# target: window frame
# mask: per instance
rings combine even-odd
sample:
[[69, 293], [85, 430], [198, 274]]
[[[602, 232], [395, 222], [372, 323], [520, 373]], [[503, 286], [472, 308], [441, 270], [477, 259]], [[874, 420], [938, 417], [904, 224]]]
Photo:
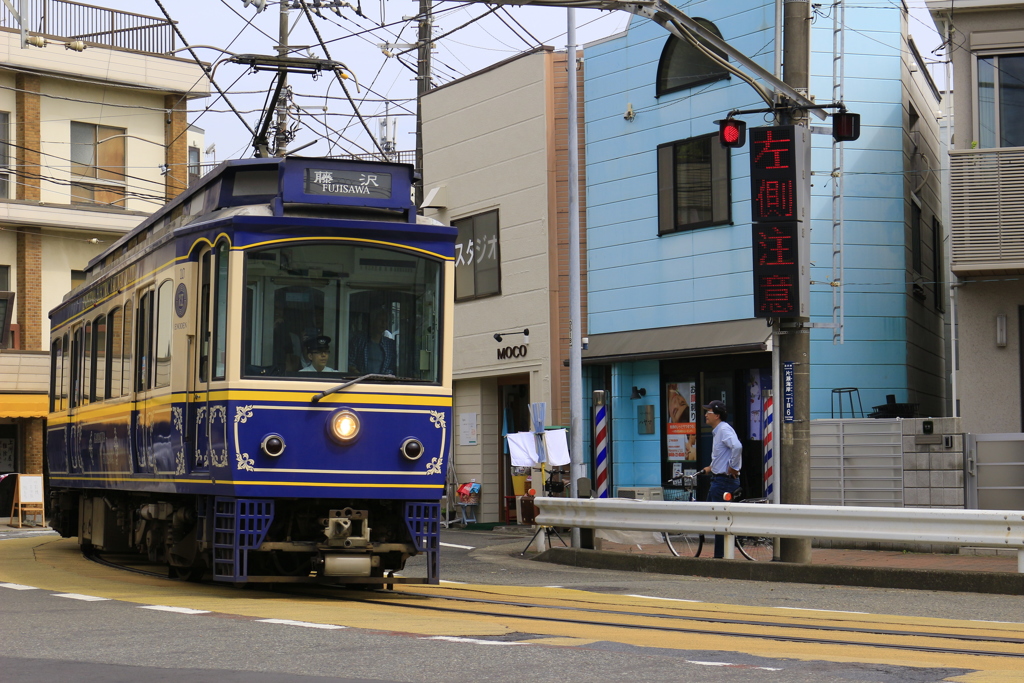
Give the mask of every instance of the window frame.
[[[669, 142], [658, 146], [656, 159], [657, 175], [658, 235], [662, 236], [709, 227], [732, 224], [732, 191], [731, 155], [730, 150], [717, 143], [718, 139], [717, 132]], [[711, 183], [711, 219], [684, 223], [678, 223], [678, 163], [676, 157], [676, 148], [700, 140], [706, 140], [710, 148]], [[716, 177], [724, 188], [725, 197], [716, 205]], [[724, 164], [724, 171], [715, 164], [720, 165]], [[725, 212], [720, 214], [715, 215], [718, 210]]]
[[1015, 148], [1002, 145], [1002, 118], [1000, 110], [1001, 101], [999, 76], [1001, 72], [997, 64], [993, 66], [992, 100], [993, 114], [993, 130], [994, 144], [986, 145], [982, 138], [982, 124], [980, 78], [980, 62], [991, 59], [997, 60], [1007, 57], [1019, 57], [1024, 59], [1024, 51], [1019, 47], [1001, 49], [989, 49], [973, 52], [971, 65], [973, 82], [972, 97], [973, 133], [973, 140], [978, 149], [990, 149]]
[[11, 113], [6, 111], [0, 111], [0, 198], [8, 199], [12, 198], [11, 187], [11, 176], [10, 125]]
[[[470, 301], [502, 295], [501, 248], [501, 228], [500, 211], [497, 207], [472, 214], [452, 221], [451, 225], [461, 231], [456, 243], [455, 288], [455, 302]], [[469, 243], [471, 247], [478, 243], [479, 239], [476, 235], [475, 221], [491, 214], [495, 216], [494, 234], [495, 238], [495, 256], [494, 256], [497, 286], [495, 291], [479, 292], [477, 285], [479, 274], [477, 265], [481, 262], [476, 260], [474, 249], [471, 264], [463, 264], [463, 268], [469, 265], [473, 265], [473, 293], [460, 296], [459, 289], [459, 269], [458, 260], [463, 257], [461, 247], [463, 243], [461, 239], [461, 232], [463, 228], [457, 224], [473, 220], [473, 236]], [[489, 244], [484, 242], [485, 247]]]
[[[70, 121], [70, 145], [71, 175], [70, 204], [97, 205], [110, 207], [125, 208], [125, 174], [127, 151], [127, 129], [82, 121]], [[81, 130], [91, 127], [92, 139], [90, 143], [76, 142], [75, 131], [77, 126]], [[101, 163], [101, 154], [112, 152], [120, 157], [121, 166]], [[86, 162], [82, 157], [84, 147], [89, 147], [90, 160]], [[106, 196], [97, 197], [97, 193], [108, 193], [113, 197], [112, 201], [106, 201]]]
[[[700, 55], [698, 50], [688, 42], [674, 35], [670, 35], [666, 41], [661, 52], [655, 78], [656, 98], [672, 93], [693, 88], [723, 80], [731, 80], [731, 74], [723, 67], [702, 78], [698, 77], [676, 86], [664, 87], [663, 83], [668, 80], [669, 76], [667, 72], [671, 64], [676, 49], [684, 49], [698, 53], [699, 58], [713, 64], [711, 60], [704, 55]], [[702, 18], [692, 19], [721, 39], [722, 35], [717, 26], [709, 20]], [[718, 55], [728, 61], [728, 55], [719, 52], [703, 41], [699, 41]]]

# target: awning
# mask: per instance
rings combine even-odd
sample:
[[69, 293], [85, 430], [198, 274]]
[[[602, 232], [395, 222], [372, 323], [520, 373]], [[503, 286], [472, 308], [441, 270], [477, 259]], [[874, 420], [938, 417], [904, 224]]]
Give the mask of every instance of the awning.
[[761, 318], [737, 320], [594, 335], [589, 336], [588, 349], [582, 352], [583, 364], [600, 364], [629, 361], [760, 352], [769, 350], [772, 331]]
[[49, 402], [47, 394], [0, 394], [0, 418], [25, 418], [46, 417], [49, 411]]

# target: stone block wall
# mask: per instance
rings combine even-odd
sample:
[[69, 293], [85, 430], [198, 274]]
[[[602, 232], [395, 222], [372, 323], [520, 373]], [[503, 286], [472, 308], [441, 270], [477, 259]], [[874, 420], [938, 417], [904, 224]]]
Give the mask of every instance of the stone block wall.
[[[964, 466], [964, 444], [960, 418], [917, 418], [903, 420], [903, 451], [904, 507], [918, 507], [963, 509], [965, 505]], [[932, 434], [926, 434], [924, 428], [925, 423], [932, 423]]]

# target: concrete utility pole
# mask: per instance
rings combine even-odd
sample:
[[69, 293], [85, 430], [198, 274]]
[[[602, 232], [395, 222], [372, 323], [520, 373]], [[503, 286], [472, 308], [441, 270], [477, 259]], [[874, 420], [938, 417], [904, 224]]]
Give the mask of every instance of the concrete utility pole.
[[[567, 88], [567, 137], [568, 165], [569, 277], [570, 350], [569, 355], [570, 390], [570, 420], [571, 494], [576, 497], [578, 480], [586, 475], [583, 454], [583, 413], [581, 355], [582, 347], [580, 242], [578, 156], [577, 58], [575, 10], [567, 7], [567, 44], [566, 48]], [[581, 536], [579, 527], [573, 527], [571, 539], [573, 547], [581, 547]]]
[[[782, 423], [779, 484], [781, 504], [810, 504], [810, 331], [808, 318], [791, 318], [778, 323], [781, 361], [794, 363], [794, 423]], [[806, 95], [809, 89], [810, 33], [810, 3], [806, 0], [784, 0], [783, 77], [787, 84]], [[781, 561], [810, 564], [811, 544], [809, 539], [783, 539], [781, 541]], [[808, 126], [808, 112], [801, 110], [791, 116], [790, 124]]]
[[415, 183], [415, 202], [418, 207], [423, 202], [424, 196], [422, 177], [424, 160], [423, 155], [422, 124], [422, 96], [431, 89], [431, 76], [432, 68], [431, 64], [432, 42], [432, 4], [430, 0], [419, 0], [419, 18], [417, 76], [416, 148], [415, 153], [415, 168], [422, 178]]
[[[287, 111], [288, 102], [287, 85], [287, 68], [281, 68], [278, 73], [279, 83], [278, 90], [280, 94], [277, 103], [277, 123], [275, 137], [275, 156], [280, 157], [286, 156], [288, 139], [287, 132], [288, 128]], [[289, 2], [283, 0], [280, 4], [279, 29], [279, 44], [277, 48], [278, 56], [283, 59], [288, 58], [289, 18]]]

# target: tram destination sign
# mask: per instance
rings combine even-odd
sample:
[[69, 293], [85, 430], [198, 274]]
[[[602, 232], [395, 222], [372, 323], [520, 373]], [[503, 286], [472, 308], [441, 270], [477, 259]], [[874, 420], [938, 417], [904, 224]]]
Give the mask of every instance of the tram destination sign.
[[390, 199], [392, 192], [392, 177], [390, 173], [329, 169], [307, 168], [305, 180], [305, 193], [311, 195], [343, 197], [358, 197], [370, 199]]

